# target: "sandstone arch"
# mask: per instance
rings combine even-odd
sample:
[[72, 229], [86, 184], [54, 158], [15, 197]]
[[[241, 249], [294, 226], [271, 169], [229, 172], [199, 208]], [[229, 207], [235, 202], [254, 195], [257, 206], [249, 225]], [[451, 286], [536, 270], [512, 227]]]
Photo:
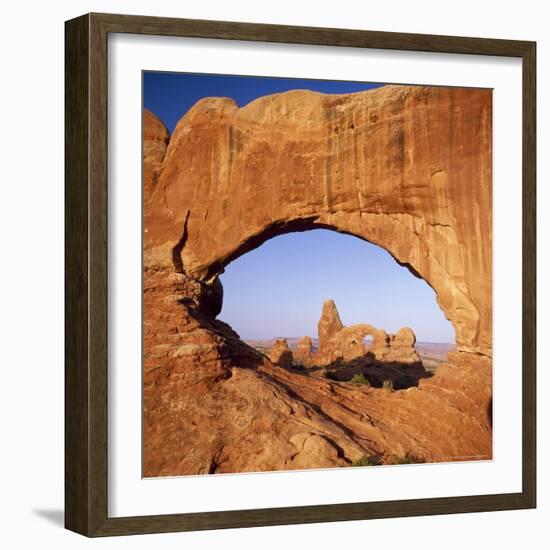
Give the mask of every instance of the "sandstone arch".
[[[155, 116], [144, 116], [144, 200], [143, 359], [143, 468], [145, 476], [177, 475], [347, 466], [364, 455], [388, 458], [410, 452], [432, 462], [467, 456], [490, 459], [492, 455], [490, 408], [491, 393], [491, 91], [389, 86], [363, 93], [337, 96], [298, 91], [261, 98], [240, 110], [230, 99], [202, 99], [179, 123], [171, 137]], [[242, 342], [230, 327], [217, 319], [223, 292], [217, 276], [226, 264], [277, 233], [325, 227], [352, 234], [379, 245], [432, 286], [444, 311], [454, 324], [459, 351], [432, 377], [421, 380], [416, 388], [394, 393], [367, 388], [331, 392], [331, 381], [306, 377], [274, 365], [262, 355]], [[378, 334], [385, 343], [390, 335]], [[404, 345], [411, 335], [402, 334]]]
[[[332, 299], [323, 302], [322, 314], [318, 324], [319, 348], [315, 353], [310, 353], [306, 361], [309, 366], [326, 366], [341, 362], [348, 363], [358, 360], [365, 364], [375, 363], [379, 364], [388, 363], [421, 366], [421, 360], [415, 348], [416, 338], [414, 331], [408, 327], [404, 327], [394, 334], [388, 334], [384, 329], [379, 329], [372, 325], [364, 323], [347, 326], [342, 325], [336, 305]], [[371, 342], [367, 345], [364, 341], [366, 337], [371, 337]]]
[[200, 101], [179, 122], [171, 138], [145, 220], [147, 236], [145, 261], [169, 263], [174, 247], [187, 274], [202, 283], [213, 283], [229, 262], [278, 234], [324, 227], [356, 236], [383, 247], [401, 264], [426, 281], [435, 291], [439, 305], [453, 324], [459, 351], [492, 356], [492, 295], [491, 90], [470, 90], [445, 88], [388, 86], [365, 92], [346, 95], [327, 95], [304, 91], [294, 91], [261, 98], [240, 109], [228, 98], [210, 98]]

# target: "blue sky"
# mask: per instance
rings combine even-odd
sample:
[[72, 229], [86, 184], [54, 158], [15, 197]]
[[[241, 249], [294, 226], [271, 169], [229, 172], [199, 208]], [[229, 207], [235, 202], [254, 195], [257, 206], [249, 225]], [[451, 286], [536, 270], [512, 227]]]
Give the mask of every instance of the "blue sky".
[[410, 326], [415, 332], [419, 341], [434, 342], [454, 342], [454, 330], [437, 304], [434, 292], [425, 281], [415, 278], [406, 268], [402, 267], [382, 248], [355, 237], [323, 229], [291, 234], [275, 237], [229, 264], [221, 278], [224, 289], [224, 302], [220, 319], [229, 323], [244, 338], [268, 338], [280, 336], [317, 336], [317, 323], [321, 314], [323, 300], [334, 299], [344, 325], [367, 323], [394, 333], [403, 326]]
[[143, 95], [144, 107], [156, 114], [164, 123], [171, 133], [180, 118], [199, 100], [204, 97], [231, 97], [241, 107], [261, 96], [282, 92], [294, 89], [304, 89], [313, 90], [325, 93], [349, 93], [367, 90], [380, 86], [382, 84], [281, 78], [253, 77], [247, 77], [227, 75], [208, 75], [184, 73], [143, 72]]
[[[424, 281], [416, 278], [405, 268], [401, 267], [381, 248], [354, 237], [327, 230], [314, 230], [301, 233], [291, 233], [274, 238], [228, 265], [221, 278], [224, 288], [224, 304], [219, 318], [227, 322], [244, 338], [271, 338], [281, 336], [291, 337], [304, 335], [317, 336], [317, 325], [324, 299], [335, 299], [343, 324], [369, 323], [393, 333], [403, 326], [409, 326], [416, 332], [418, 341], [433, 342], [454, 342], [454, 330], [437, 305], [434, 292]], [[296, 89], [306, 89], [329, 93], [349, 93], [371, 89], [381, 84], [276, 78], [145, 72], [143, 76], [143, 106], [156, 114], [171, 131], [187, 110], [203, 97], [232, 97], [240, 107], [261, 96]]]

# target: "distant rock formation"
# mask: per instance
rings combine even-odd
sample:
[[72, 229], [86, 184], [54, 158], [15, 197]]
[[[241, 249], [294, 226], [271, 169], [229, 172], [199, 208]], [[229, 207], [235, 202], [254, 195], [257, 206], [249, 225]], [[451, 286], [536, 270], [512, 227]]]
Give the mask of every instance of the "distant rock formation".
[[318, 323], [319, 348], [323, 350], [329, 342], [343, 327], [343, 325], [340, 319], [338, 311], [333, 300], [328, 300], [323, 303], [322, 315]]
[[[318, 324], [319, 334], [319, 350], [304, 361], [309, 365], [324, 366], [340, 362], [348, 363], [361, 358], [364, 364], [371, 364], [375, 362], [392, 363], [397, 363], [405, 365], [419, 365], [421, 361], [415, 348], [416, 338], [413, 330], [407, 327], [401, 329], [394, 335], [388, 335], [384, 330], [380, 330], [369, 324], [358, 324], [346, 327], [341, 322], [337, 308], [333, 300], [326, 300], [323, 305], [322, 315]], [[366, 340], [370, 335], [372, 342], [367, 344]]]
[[270, 352], [269, 357], [272, 363], [281, 367], [290, 368], [293, 364], [293, 356], [292, 352], [288, 346], [287, 340], [284, 338], [277, 338]]
[[311, 358], [313, 347], [312, 339], [308, 336], [305, 336], [300, 339], [294, 352], [294, 357], [295, 361], [302, 364], [306, 362]]
[[[419, 360], [415, 349], [416, 337], [412, 329], [405, 327], [399, 330], [396, 334], [392, 335], [390, 342], [390, 350], [389, 355], [392, 361], [403, 363], [407, 363], [417, 361]], [[414, 353], [410, 352], [414, 349]]]

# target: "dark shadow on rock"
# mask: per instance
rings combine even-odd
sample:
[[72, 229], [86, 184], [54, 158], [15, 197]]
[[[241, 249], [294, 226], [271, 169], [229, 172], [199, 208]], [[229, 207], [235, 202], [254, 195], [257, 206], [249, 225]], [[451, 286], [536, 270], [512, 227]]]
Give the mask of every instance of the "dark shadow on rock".
[[64, 511], [61, 509], [36, 509], [32, 511], [34, 515], [42, 518], [55, 525], [59, 527], [64, 527]]
[[190, 317], [199, 323], [202, 328], [223, 337], [223, 341], [219, 346], [220, 359], [229, 359], [233, 365], [248, 368], [254, 368], [258, 367], [268, 359], [265, 354], [257, 350], [243, 341], [230, 325], [207, 314], [198, 309], [191, 300], [180, 299], [180, 303], [185, 306]]
[[325, 377], [331, 380], [342, 382], [350, 382], [354, 376], [361, 375], [368, 379], [370, 386], [377, 388], [382, 388], [387, 380], [391, 381], [394, 390], [400, 390], [418, 386], [420, 380], [432, 377], [433, 373], [426, 370], [423, 366], [421, 362], [410, 364], [404, 364], [396, 362], [388, 362], [376, 361], [372, 362], [370, 357], [366, 362], [363, 358], [359, 358], [346, 363], [341, 360], [333, 362], [325, 366], [317, 366], [307, 369], [313, 376], [318, 375], [321, 371]]
[[293, 368], [293, 356], [292, 351], [288, 350], [289, 351], [284, 351], [280, 356], [278, 362], [277, 360], [277, 365], [286, 368], [290, 369]]

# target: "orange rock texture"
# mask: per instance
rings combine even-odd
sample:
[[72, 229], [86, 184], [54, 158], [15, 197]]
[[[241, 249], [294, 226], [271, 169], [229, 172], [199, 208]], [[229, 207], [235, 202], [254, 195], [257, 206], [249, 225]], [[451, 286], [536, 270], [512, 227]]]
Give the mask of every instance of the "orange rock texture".
[[151, 197], [153, 191], [157, 184], [158, 178], [170, 137], [169, 132], [162, 122], [150, 111], [145, 110], [143, 116], [143, 196], [144, 204], [148, 203]]
[[[366, 455], [384, 463], [407, 452], [427, 461], [491, 458], [492, 253], [491, 166], [492, 162], [491, 91], [471, 89], [389, 86], [346, 96], [297, 91], [263, 97], [240, 109], [228, 98], [203, 98], [181, 119], [171, 137], [154, 114], [144, 114], [144, 476], [151, 476], [345, 466]], [[456, 332], [457, 352], [448, 359], [450, 364], [406, 390], [389, 391], [312, 377], [273, 364], [268, 358], [243, 343], [231, 328], [217, 319], [224, 295], [218, 277], [228, 263], [277, 234], [324, 227], [351, 234], [384, 247], [399, 262], [430, 285]], [[411, 344], [408, 331], [394, 335], [392, 343], [405, 348]], [[378, 334], [379, 341], [387, 341], [388, 335]]]

